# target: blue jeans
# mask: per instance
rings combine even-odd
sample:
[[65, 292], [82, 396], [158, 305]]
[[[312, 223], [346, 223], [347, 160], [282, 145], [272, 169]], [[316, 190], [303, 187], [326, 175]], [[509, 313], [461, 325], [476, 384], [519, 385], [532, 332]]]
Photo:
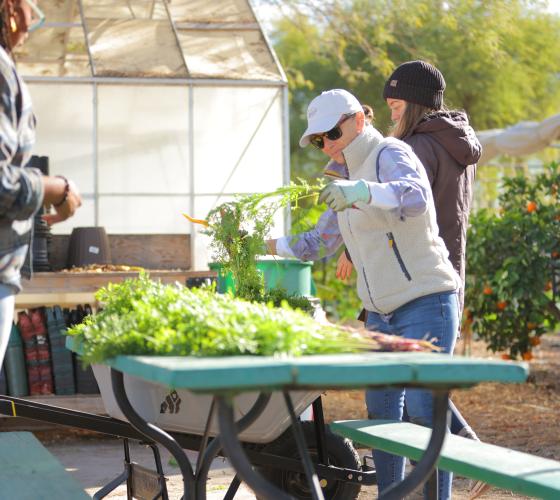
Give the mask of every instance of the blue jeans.
[[[421, 297], [402, 306], [389, 315], [384, 315], [368, 312], [366, 323], [368, 329], [413, 339], [426, 339], [441, 348], [442, 352], [452, 354], [457, 336], [459, 320], [459, 304], [456, 292], [445, 292]], [[433, 398], [430, 391], [421, 389], [403, 389], [366, 390], [366, 402], [369, 418], [401, 420], [405, 401], [410, 421], [417, 424], [432, 427]], [[373, 456], [377, 472], [377, 481], [379, 494], [394, 482], [403, 481], [405, 473], [405, 459], [385, 452], [373, 450]], [[444, 500], [451, 498], [452, 474], [444, 471], [439, 471], [439, 499]]]
[[15, 289], [10, 286], [0, 284], [0, 368], [2, 365], [12, 329], [15, 301]]

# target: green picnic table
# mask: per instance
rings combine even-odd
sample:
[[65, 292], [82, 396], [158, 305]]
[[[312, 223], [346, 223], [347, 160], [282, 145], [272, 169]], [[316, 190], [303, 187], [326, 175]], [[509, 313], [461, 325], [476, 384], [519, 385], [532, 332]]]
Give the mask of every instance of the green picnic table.
[[[450, 389], [470, 387], [482, 382], [516, 383], [525, 381], [528, 374], [527, 364], [493, 360], [453, 357], [431, 353], [383, 353], [305, 356], [296, 358], [239, 356], [235, 357], [209, 358], [151, 356], [119, 356], [106, 362], [110, 366], [113, 391], [123, 413], [138, 430], [168, 448], [178, 461], [184, 480], [184, 498], [206, 498], [200, 487], [206, 480], [199, 472], [195, 474], [183, 451], [170, 435], [150, 423], [144, 421], [131, 406], [126, 394], [123, 375], [133, 376], [174, 389], [187, 389], [194, 392], [214, 395], [219, 420], [220, 436], [211, 443], [222, 447], [239, 476], [259, 497], [280, 500], [293, 498], [266, 480], [254, 470], [236, 435], [262, 414], [271, 392], [282, 391], [290, 417], [299, 452], [314, 500], [323, 498], [319, 481], [305, 444], [298, 418], [295, 414], [289, 392], [299, 390], [313, 390], [394, 387], [421, 387], [430, 389], [434, 396], [434, 422], [429, 445], [414, 470], [405, 480], [386, 491], [381, 498], [388, 499], [403, 498], [430, 477], [438, 459], [447, 430], [448, 398]], [[258, 391], [261, 395], [251, 410], [239, 422], [234, 422], [233, 397], [238, 393]], [[202, 471], [210, 466], [202, 462]]]

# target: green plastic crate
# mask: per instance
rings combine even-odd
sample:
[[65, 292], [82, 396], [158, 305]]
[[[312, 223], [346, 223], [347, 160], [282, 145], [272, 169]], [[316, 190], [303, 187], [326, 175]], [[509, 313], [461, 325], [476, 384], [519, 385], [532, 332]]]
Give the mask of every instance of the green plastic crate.
[[[279, 288], [285, 289], [289, 294], [293, 294], [309, 296], [313, 295], [314, 289], [312, 282], [312, 262], [305, 262], [293, 259], [288, 259], [278, 258], [274, 259], [259, 260], [257, 263], [257, 269], [264, 274], [265, 288], [268, 290]], [[220, 293], [224, 293], [235, 289], [231, 273], [223, 274], [219, 263], [210, 263], [209, 268], [218, 272], [218, 281], [217, 288]]]

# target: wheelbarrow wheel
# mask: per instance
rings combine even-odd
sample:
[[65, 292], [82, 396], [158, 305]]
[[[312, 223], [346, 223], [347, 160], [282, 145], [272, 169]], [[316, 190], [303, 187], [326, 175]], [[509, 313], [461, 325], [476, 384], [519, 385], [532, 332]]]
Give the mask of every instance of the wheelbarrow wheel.
[[[259, 472], [272, 483], [297, 499], [306, 500], [312, 498], [306, 475], [302, 472], [296, 472], [270, 467], [260, 467]], [[349, 440], [335, 434], [326, 427], [325, 432], [325, 438], [330, 465], [356, 470], [360, 470], [360, 457]], [[333, 480], [319, 477], [322, 483], [325, 500], [357, 500], [361, 484]], [[281, 436], [271, 443], [265, 446], [263, 452], [290, 458], [298, 456], [297, 446], [291, 429], [287, 429]], [[317, 462], [317, 451], [314, 422], [302, 422], [302, 428], [312, 461]]]

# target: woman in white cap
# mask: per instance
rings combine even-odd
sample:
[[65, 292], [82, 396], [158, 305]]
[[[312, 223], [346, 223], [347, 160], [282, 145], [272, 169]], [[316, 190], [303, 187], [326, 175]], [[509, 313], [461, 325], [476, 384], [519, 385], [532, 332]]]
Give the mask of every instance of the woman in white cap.
[[[338, 225], [336, 213], [328, 207], [321, 215], [315, 226], [308, 231], [267, 240], [267, 254], [290, 258], [295, 258], [305, 261], [316, 261], [333, 257], [342, 244], [342, 238]], [[345, 164], [330, 160], [323, 169], [323, 175], [330, 179], [348, 179], [348, 170]], [[372, 107], [366, 104], [362, 104], [365, 120], [368, 125], [373, 123], [374, 117], [374, 112]]]
[[[350, 179], [332, 181], [321, 193], [320, 199], [336, 212], [340, 231], [357, 272], [357, 290], [367, 314], [366, 326], [372, 329], [409, 338], [429, 338], [447, 354], [453, 351], [458, 330], [459, 310], [457, 291], [462, 282], [449, 260], [447, 249], [438, 234], [434, 204], [429, 182], [424, 167], [408, 145], [395, 138], [384, 138], [371, 126], [366, 126], [361, 106], [353, 95], [341, 88], [321, 93], [309, 104], [307, 116], [309, 125], [299, 141], [302, 147], [311, 143], [335, 161], [346, 165]], [[405, 400], [409, 416], [413, 422], [429, 426], [432, 422], [432, 395], [427, 391], [416, 389], [371, 390], [367, 400], [369, 416], [379, 419], [401, 419]], [[380, 492], [404, 477], [404, 458], [373, 450]], [[451, 496], [451, 474], [442, 471], [439, 475], [439, 495], [443, 500]]]
[[[441, 72], [430, 63], [418, 59], [400, 64], [388, 78], [384, 86], [383, 96], [391, 110], [391, 117], [394, 123], [391, 135], [406, 142], [420, 159], [426, 170], [434, 200], [439, 231], [449, 253], [449, 259], [463, 280], [459, 292], [460, 311], [462, 313], [464, 292], [466, 240], [469, 215], [473, 196], [473, 188], [476, 171], [476, 162], [480, 159], [482, 148], [464, 111], [447, 109], [444, 104], [445, 79]], [[452, 433], [477, 440], [476, 434], [454, 405], [450, 403], [452, 417], [450, 427]], [[344, 253], [339, 258], [337, 274], [344, 278], [350, 274], [352, 266]]]

